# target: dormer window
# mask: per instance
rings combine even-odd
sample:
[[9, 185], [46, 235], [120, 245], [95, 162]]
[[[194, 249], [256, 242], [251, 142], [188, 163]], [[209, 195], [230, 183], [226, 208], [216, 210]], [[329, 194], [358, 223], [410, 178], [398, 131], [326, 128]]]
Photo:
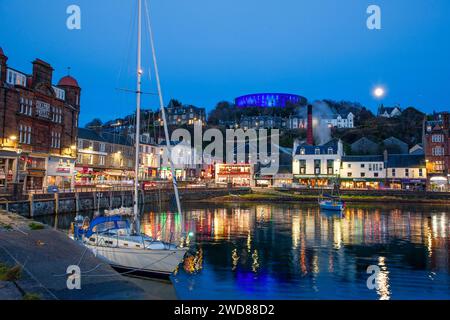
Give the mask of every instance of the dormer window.
[[305, 150], [306, 149], [302, 148], [301, 147], [300, 152], [301, 155], [305, 155]]
[[318, 148], [315, 149], [315, 154], [318, 155], [320, 154], [320, 149]]
[[329, 147], [331, 148], [328, 148], [328, 154], [333, 154], [333, 148]]

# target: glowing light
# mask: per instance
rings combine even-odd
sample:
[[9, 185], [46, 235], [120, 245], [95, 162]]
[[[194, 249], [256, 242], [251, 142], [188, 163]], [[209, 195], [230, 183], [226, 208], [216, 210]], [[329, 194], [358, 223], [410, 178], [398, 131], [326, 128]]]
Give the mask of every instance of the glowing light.
[[12, 141], [16, 141], [17, 140], [17, 136], [13, 135], [8, 138]]
[[382, 87], [376, 87], [373, 92], [373, 95], [377, 98], [381, 98], [385, 96], [385, 89]]

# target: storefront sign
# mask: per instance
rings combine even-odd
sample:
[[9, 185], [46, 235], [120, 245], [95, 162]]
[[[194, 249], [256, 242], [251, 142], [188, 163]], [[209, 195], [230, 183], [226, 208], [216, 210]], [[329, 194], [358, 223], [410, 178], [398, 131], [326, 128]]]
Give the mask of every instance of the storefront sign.
[[72, 176], [74, 172], [74, 167], [75, 161], [71, 159], [67, 159], [61, 158], [50, 157], [48, 161], [48, 166], [47, 175], [50, 176]]

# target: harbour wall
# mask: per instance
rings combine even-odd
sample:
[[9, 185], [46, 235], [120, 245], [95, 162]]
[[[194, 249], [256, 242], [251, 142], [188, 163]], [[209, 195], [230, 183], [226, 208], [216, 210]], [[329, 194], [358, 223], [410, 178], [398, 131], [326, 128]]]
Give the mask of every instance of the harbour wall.
[[[133, 191], [97, 191], [95, 192], [78, 192], [66, 193], [44, 194], [30, 194], [14, 199], [5, 199], [0, 202], [0, 208], [10, 212], [17, 213], [25, 217], [33, 218], [39, 216], [78, 212], [83, 212], [101, 209], [112, 209], [122, 207], [131, 207], [133, 204]], [[231, 189], [225, 188], [183, 188], [179, 190], [181, 201], [198, 201], [211, 198], [226, 196], [232, 194], [237, 195], [246, 194], [251, 192], [251, 188], [235, 188]], [[171, 201], [175, 198], [173, 189], [154, 189], [139, 192], [139, 204], [157, 204]]]

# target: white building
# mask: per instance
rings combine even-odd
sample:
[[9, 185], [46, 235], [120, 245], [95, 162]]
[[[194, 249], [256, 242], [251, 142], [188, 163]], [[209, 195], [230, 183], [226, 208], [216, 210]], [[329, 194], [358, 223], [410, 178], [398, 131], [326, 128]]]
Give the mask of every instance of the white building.
[[384, 155], [368, 155], [366, 156], [346, 156], [342, 157], [341, 162], [340, 174], [341, 182], [341, 187], [344, 189], [379, 189], [383, 184], [386, 174], [384, 163]]
[[[351, 112], [345, 112], [347, 113], [335, 114], [331, 117], [327, 118], [321, 118], [319, 119], [316, 117], [313, 118], [313, 124], [316, 125], [319, 120], [329, 125], [329, 127], [342, 128], [354, 128], [354, 121], [355, 115]], [[299, 116], [291, 116], [287, 119], [286, 124], [289, 129], [307, 129], [307, 119]]]
[[328, 186], [332, 184], [334, 179], [339, 176], [340, 164], [341, 158], [344, 154], [342, 141], [334, 139], [322, 145], [315, 146], [304, 143], [298, 145], [294, 145], [293, 164], [292, 166], [294, 181], [304, 186], [317, 187]]
[[400, 116], [402, 112], [400, 108], [398, 107], [384, 107], [383, 105], [379, 107], [378, 112], [378, 116], [381, 117], [389, 118], [396, 117]]
[[424, 155], [408, 154], [394, 154], [392, 155], [388, 155], [387, 160], [387, 170], [386, 177], [390, 188], [395, 189], [407, 189], [411, 190], [416, 189], [425, 190], [427, 177], [425, 157]]

